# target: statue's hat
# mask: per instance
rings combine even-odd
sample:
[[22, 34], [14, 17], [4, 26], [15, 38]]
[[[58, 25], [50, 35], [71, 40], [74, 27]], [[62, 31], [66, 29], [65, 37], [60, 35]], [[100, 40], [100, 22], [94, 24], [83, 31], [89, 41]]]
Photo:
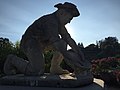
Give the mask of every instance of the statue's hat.
[[70, 12], [73, 16], [74, 17], [76, 17], [80, 15], [79, 10], [78, 12], [77, 6], [71, 3], [67, 2], [63, 3], [65, 4], [59, 3], [57, 4], [53, 7], [57, 7], [59, 9], [65, 9]]

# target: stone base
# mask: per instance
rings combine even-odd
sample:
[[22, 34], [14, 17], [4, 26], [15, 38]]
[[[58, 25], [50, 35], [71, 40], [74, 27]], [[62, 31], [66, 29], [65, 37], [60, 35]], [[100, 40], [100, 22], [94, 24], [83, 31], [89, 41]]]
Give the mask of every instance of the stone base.
[[73, 77], [68, 74], [60, 75], [55, 75], [45, 74], [41, 76], [25, 76], [22, 74], [17, 74], [19, 75], [5, 76], [1, 78], [0, 79], [0, 85], [13, 85], [26, 86], [30, 86], [45, 87], [78, 87], [86, 85], [93, 83], [93, 76], [82, 77], [82, 78], [78, 80], [77, 78]]

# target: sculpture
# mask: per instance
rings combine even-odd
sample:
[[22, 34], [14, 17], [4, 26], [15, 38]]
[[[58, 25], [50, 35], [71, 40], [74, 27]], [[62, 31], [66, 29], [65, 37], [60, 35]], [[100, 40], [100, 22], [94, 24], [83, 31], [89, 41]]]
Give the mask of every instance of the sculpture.
[[[58, 10], [51, 14], [43, 16], [37, 20], [31, 25], [28, 28], [22, 37], [20, 45], [21, 48], [26, 55], [28, 57], [29, 61], [23, 60], [23, 59], [13, 55], [9, 55], [5, 63], [4, 68], [4, 72], [8, 75], [16, 74], [16, 69], [20, 71], [22, 73], [26, 75], [40, 75], [44, 74], [44, 68], [45, 60], [44, 62], [43, 52], [46, 47], [49, 46], [55, 50], [55, 53], [52, 60], [51, 64], [50, 73], [53, 74], [60, 74], [69, 73], [69, 71], [67, 70], [63, 70], [60, 66], [61, 61], [62, 63], [63, 58], [74, 70], [75, 75], [79, 77], [81, 75], [85, 75], [86, 72], [88, 74], [90, 67], [89, 63], [85, 59], [83, 54], [80, 49], [77, 45], [75, 41], [73, 40], [65, 27], [65, 25], [71, 21], [73, 17], [76, 17], [80, 15], [80, 14], [77, 8], [74, 4], [67, 2], [66, 2], [63, 4], [60, 3], [54, 6], [54, 7], [58, 8]], [[67, 44], [69, 44], [70, 45], [72, 49], [71, 50], [67, 50]]]

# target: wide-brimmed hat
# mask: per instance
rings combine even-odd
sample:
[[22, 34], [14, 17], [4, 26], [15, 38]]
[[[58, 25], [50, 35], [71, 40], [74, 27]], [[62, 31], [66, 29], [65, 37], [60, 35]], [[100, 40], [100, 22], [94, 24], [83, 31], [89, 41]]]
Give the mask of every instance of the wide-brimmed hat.
[[74, 17], [76, 17], [80, 15], [79, 10], [78, 12], [77, 6], [71, 3], [67, 2], [63, 3], [65, 4], [59, 3], [53, 6], [56, 7], [59, 9], [65, 9], [69, 11], [73, 16]]

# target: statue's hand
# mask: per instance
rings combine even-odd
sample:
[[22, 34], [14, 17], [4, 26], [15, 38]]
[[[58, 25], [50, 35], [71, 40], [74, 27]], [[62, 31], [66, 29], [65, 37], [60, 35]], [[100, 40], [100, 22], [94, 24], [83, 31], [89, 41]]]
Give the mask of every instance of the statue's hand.
[[85, 61], [85, 57], [83, 52], [82, 52], [81, 48], [77, 46], [79, 48], [77, 50], [79, 51], [77, 51], [79, 55], [80, 56], [82, 61]]

